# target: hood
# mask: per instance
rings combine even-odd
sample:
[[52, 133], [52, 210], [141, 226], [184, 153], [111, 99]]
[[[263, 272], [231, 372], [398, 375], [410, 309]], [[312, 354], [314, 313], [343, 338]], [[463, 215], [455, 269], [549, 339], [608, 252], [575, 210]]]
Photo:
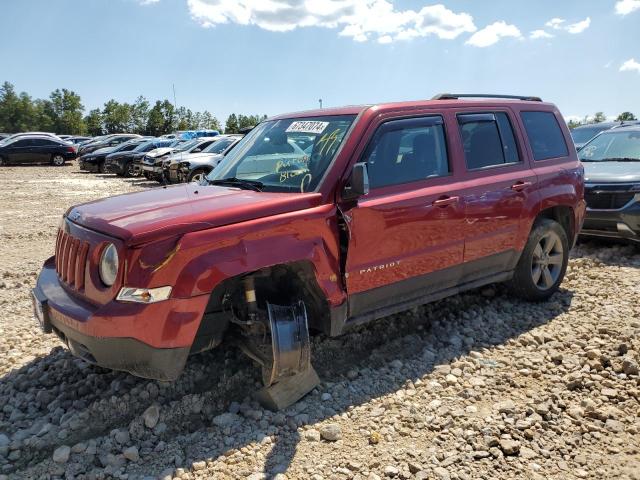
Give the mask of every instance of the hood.
[[129, 245], [141, 244], [191, 232], [314, 207], [319, 205], [322, 196], [318, 193], [277, 193], [257, 192], [223, 187], [192, 184], [182, 184], [174, 186], [115, 196], [76, 206], [68, 210], [66, 215], [69, 220], [87, 228], [121, 239]]
[[614, 162], [601, 161], [597, 162], [583, 162], [585, 173], [585, 183], [621, 183], [640, 182], [640, 161], [636, 162]]
[[175, 148], [171, 147], [161, 147], [163, 148], [158, 148], [150, 151], [146, 155], [150, 158], [154, 158], [165, 155], [174, 151], [175, 151]]

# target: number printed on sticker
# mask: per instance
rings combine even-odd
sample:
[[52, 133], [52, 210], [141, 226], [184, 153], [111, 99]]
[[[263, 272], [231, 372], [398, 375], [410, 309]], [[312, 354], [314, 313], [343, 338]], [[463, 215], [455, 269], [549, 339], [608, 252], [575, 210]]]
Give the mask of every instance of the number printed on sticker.
[[305, 133], [318, 134], [322, 133], [329, 124], [329, 122], [315, 121], [296, 121], [291, 123], [289, 127], [285, 131], [289, 133], [295, 132], [298, 133]]

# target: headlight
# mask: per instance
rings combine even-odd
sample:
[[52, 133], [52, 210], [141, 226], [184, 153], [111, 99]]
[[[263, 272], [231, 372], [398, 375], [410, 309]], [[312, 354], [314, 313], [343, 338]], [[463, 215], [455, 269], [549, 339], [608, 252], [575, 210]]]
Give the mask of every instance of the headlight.
[[123, 287], [118, 294], [117, 300], [125, 302], [146, 303], [154, 303], [168, 299], [171, 293], [172, 287], [168, 286], [152, 288], [141, 288]]
[[115, 246], [110, 243], [102, 252], [100, 260], [99, 269], [100, 278], [105, 285], [112, 286], [116, 280], [118, 271], [119, 261], [117, 250]]

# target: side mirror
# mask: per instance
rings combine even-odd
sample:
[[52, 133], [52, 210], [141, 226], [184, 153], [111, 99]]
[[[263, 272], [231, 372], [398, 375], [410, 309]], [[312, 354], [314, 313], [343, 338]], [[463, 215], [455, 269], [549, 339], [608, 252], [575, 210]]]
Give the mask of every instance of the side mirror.
[[369, 181], [367, 165], [365, 162], [359, 162], [354, 165], [352, 171], [349, 181], [344, 190], [343, 195], [345, 198], [350, 199], [366, 195], [369, 193]]

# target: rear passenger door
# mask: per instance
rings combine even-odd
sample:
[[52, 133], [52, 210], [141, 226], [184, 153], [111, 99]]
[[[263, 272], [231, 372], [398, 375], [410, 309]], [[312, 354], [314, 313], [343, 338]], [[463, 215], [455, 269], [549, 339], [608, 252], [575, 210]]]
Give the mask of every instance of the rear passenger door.
[[457, 112], [456, 117], [466, 170], [465, 187], [461, 193], [465, 207], [465, 234], [464, 267], [461, 281], [465, 283], [513, 269], [522, 247], [523, 214], [533, 201], [531, 197], [535, 191], [536, 177], [529, 165], [528, 158], [521, 147], [522, 138], [514, 127], [516, 123], [510, 111], [504, 110], [489, 111], [471, 111]]
[[344, 217], [348, 227], [349, 239], [345, 271], [347, 290], [349, 294], [349, 316], [353, 317], [414, 300], [456, 284], [463, 256], [464, 238], [464, 208], [458, 193], [453, 190], [454, 176], [451, 169], [443, 119], [441, 115], [425, 115], [420, 117], [390, 120], [380, 123], [359, 160], [368, 164], [370, 193], [358, 199], [357, 205], [344, 206]]

